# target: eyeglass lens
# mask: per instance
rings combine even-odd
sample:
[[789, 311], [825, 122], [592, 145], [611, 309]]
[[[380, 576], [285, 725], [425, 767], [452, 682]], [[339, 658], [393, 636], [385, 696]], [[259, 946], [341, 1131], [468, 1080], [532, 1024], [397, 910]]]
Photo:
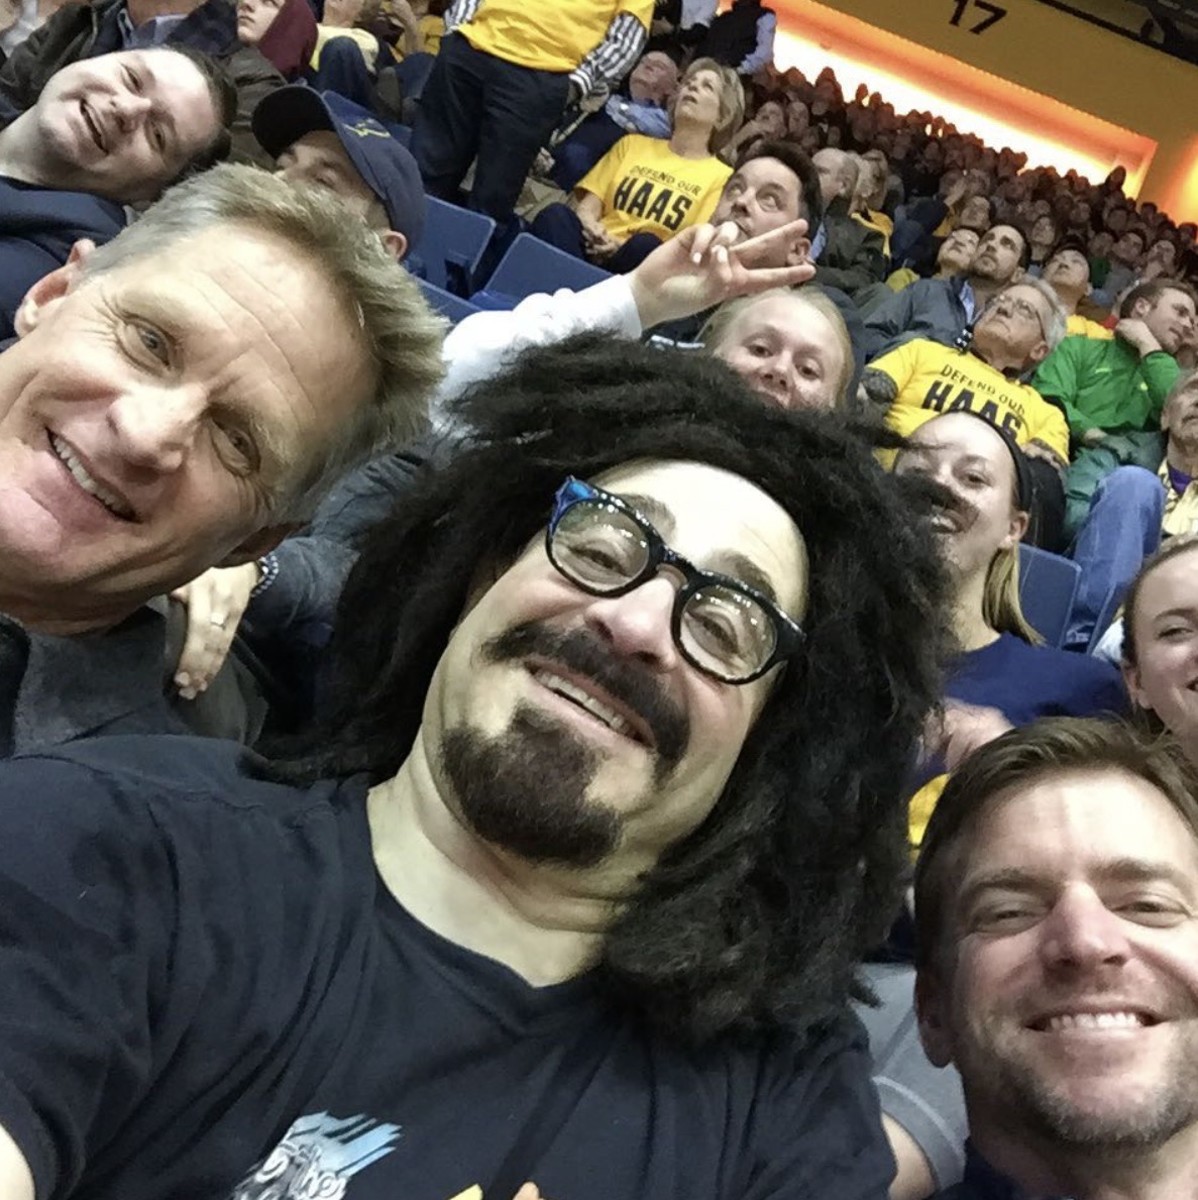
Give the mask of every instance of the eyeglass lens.
[[[731, 586], [712, 581], [689, 592], [684, 603], [677, 633], [682, 650], [695, 665], [721, 678], [732, 680], [751, 677], [769, 661], [776, 646], [777, 634], [772, 617], [754, 597]], [[551, 554], [557, 568], [578, 585], [597, 593], [618, 592], [647, 574], [652, 554], [650, 537], [630, 514], [601, 501], [579, 501], [569, 506], [560, 517], [550, 539]]]

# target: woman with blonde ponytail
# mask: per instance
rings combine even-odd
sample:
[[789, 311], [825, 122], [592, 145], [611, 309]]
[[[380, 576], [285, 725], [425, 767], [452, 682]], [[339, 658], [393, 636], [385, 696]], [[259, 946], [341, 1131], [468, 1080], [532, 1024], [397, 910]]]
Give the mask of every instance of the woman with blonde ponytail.
[[1111, 665], [1082, 654], [1047, 646], [1025, 618], [1019, 600], [1019, 544], [1027, 531], [1034, 484], [1024, 455], [1008, 433], [977, 414], [961, 410], [932, 419], [918, 429], [895, 461], [896, 472], [924, 474], [943, 487], [946, 502], [933, 519], [955, 587], [951, 622], [960, 652], [948, 671], [943, 737], [932, 737], [930, 774], [945, 766], [951, 769], [963, 755], [1006, 729], [1049, 715], [1089, 716], [1127, 711], [1128, 701], [1117, 672]]
[[[1117, 672], [1108, 662], [1046, 646], [1022, 613], [1019, 598], [1019, 544], [1028, 527], [1034, 485], [1025, 458], [1012, 437], [978, 414], [962, 410], [931, 419], [917, 429], [895, 460], [895, 472], [921, 474], [941, 485], [944, 501], [932, 520], [954, 585], [951, 618], [959, 650], [946, 675], [944, 714], [927, 729], [921, 787], [910, 802], [909, 836], [917, 846], [948, 774], [968, 753], [1012, 727], [1049, 715], [1094, 715], [1125, 710], [1128, 704]], [[914, 969], [909, 960], [911, 930], [900, 921], [884, 956], [863, 965], [864, 976], [880, 1004], [857, 1009], [869, 1035], [874, 1081], [898, 1170], [889, 1192], [891, 1200], [921, 1200], [937, 1189], [948, 1189], [962, 1177], [967, 1119], [956, 1070], [933, 1067], [921, 1049], [913, 1007]]]

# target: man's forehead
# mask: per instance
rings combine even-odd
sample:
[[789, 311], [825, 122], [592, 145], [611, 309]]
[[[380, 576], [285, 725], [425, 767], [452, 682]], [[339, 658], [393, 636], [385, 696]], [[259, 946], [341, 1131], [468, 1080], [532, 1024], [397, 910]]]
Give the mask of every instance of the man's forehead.
[[739, 526], [767, 521], [778, 530], [794, 527], [789, 515], [758, 484], [732, 471], [697, 461], [682, 459], [644, 459], [616, 466], [592, 477], [590, 482], [622, 497], [632, 497], [644, 506], [643, 515], [652, 520], [664, 537], [683, 532], [693, 544], [727, 536]]
[[784, 184], [793, 187], [798, 187], [798, 178], [792, 169], [778, 159], [768, 156], [763, 156], [744, 163], [735, 173], [734, 177], [743, 180], [747, 179], [761, 184], [766, 182]]
[[962, 871], [964, 889], [998, 875], [1024, 871], [1029, 878], [1063, 879], [1075, 873], [1092, 878], [1137, 878], [1171, 876], [1198, 890], [1198, 835], [1155, 783], [1111, 765], [1058, 769], [1030, 779], [988, 797], [979, 818]]
[[999, 296], [1025, 301], [1032, 304], [1042, 313], [1047, 312], [1049, 305], [1049, 301], [1038, 288], [1026, 284], [1018, 283], [1003, 289]]
[[302, 148], [314, 157], [319, 157], [347, 168], [356, 176], [357, 172], [339, 136], [332, 130], [318, 129], [311, 130], [297, 138], [290, 148], [293, 152], [298, 148]]

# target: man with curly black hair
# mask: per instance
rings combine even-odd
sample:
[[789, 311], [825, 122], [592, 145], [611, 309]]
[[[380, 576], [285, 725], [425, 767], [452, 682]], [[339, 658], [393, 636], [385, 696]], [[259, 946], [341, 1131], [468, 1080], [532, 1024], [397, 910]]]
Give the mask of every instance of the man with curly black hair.
[[881, 939], [898, 905], [906, 861], [904, 776], [939, 686], [940, 565], [911, 479], [886, 475], [841, 420], [763, 406], [724, 365], [701, 357], [588, 338], [532, 353], [461, 401], [471, 440], [447, 465], [426, 471], [394, 514], [371, 532], [344, 594], [326, 721], [294, 755], [245, 771], [231, 745], [157, 738], [100, 741], [0, 765], [0, 1175], [0, 1196], [191, 1197], [532, 1198], [539, 1188], [556, 1200], [879, 1198], [892, 1174], [861, 1030], [845, 1012], [858, 960]]

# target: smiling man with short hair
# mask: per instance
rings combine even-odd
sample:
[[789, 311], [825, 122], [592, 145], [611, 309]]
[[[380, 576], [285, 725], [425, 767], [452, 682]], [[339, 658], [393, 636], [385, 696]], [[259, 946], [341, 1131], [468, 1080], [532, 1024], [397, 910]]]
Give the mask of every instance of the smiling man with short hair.
[[126, 223], [123, 205], [151, 201], [187, 170], [206, 167], [227, 153], [235, 103], [233, 89], [214, 62], [195, 51], [158, 48], [110, 53], [66, 66], [52, 76], [33, 107], [13, 119], [0, 133], [0, 338], [11, 336], [13, 316], [29, 285], [65, 261], [74, 243], [83, 238], [96, 245], [111, 239]]
[[13, 650], [0, 658], [0, 753], [54, 744], [102, 728], [179, 728], [164, 709], [162, 624], [141, 606], [216, 564], [252, 561], [307, 517], [338, 477], [362, 459], [411, 438], [424, 427], [428, 395], [440, 375], [441, 322], [428, 313], [415, 284], [362, 226], [347, 225], [339, 206], [317, 189], [292, 187], [258, 169], [223, 166], [179, 186], [110, 244], [73, 260], [33, 285], [17, 315], [18, 340], [0, 355], [0, 615], [0, 640]]
[[959, 1068], [970, 1122], [970, 1153], [964, 1181], [942, 1194], [943, 1200], [984, 1200], [1028, 1196], [1082, 1200], [1169, 1200], [1194, 1194], [1198, 1181], [1198, 931], [1198, 817], [1192, 772], [1177, 748], [1142, 738], [1126, 725], [1059, 718], [1014, 731], [978, 751], [951, 779], [931, 817], [916, 870], [917, 1007], [923, 1044], [933, 1062]]

